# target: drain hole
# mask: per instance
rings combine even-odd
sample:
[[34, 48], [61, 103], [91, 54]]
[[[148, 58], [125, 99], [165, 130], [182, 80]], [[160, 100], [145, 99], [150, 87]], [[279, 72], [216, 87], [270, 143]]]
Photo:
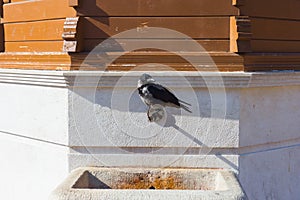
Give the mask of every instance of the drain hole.
[[156, 187], [152, 186], [148, 189], [156, 189], [154, 188]]

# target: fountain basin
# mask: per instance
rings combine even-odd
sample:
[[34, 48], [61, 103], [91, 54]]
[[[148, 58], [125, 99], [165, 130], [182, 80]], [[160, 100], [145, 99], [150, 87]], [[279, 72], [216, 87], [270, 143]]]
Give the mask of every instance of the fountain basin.
[[79, 200], [86, 199], [93, 200], [124, 199], [163, 200], [170, 199], [175, 200], [184, 199], [222, 200], [228, 199], [244, 200], [246, 197], [237, 180], [233, 172], [220, 169], [191, 169], [153, 168], [111, 168], [89, 167], [87, 168], [79, 168], [71, 172], [70, 174], [56, 190], [51, 195], [50, 200]]

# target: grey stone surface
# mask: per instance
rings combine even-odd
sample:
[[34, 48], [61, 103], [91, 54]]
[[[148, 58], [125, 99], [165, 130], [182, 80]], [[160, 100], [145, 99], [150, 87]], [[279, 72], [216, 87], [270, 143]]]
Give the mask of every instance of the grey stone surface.
[[219, 169], [184, 169], [166, 168], [162, 169], [154, 168], [95, 168], [79, 168], [71, 172], [69, 176], [64, 181], [51, 195], [49, 200], [79, 200], [83, 199], [96, 200], [115, 200], [120, 199], [124, 200], [128, 199], [133, 200], [137, 199], [150, 200], [164, 200], [168, 199], [177, 200], [181, 199], [194, 200], [243, 200], [247, 199], [240, 186], [234, 174], [230, 171]]

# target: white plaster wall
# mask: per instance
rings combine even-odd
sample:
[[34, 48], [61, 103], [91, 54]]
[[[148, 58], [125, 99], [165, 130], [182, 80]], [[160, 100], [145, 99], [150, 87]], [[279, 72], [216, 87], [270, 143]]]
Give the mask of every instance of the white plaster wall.
[[24, 199], [47, 199], [52, 190], [66, 177], [69, 171], [68, 160], [68, 103], [67, 98], [68, 92], [66, 88], [61, 86], [60, 81], [53, 72], [38, 72], [23, 70], [1, 70], [0, 77], [0, 135], [0, 187], [1, 199], [11, 200]]
[[68, 147], [63, 146], [17, 136], [6, 134], [0, 132], [0, 175], [1, 179], [0, 183], [1, 199], [6, 200], [21, 200], [19, 199], [30, 200], [47, 199], [49, 195], [68, 174], [68, 161], [67, 157]]
[[68, 140], [68, 110], [67, 97], [68, 93], [66, 88], [51, 87], [16, 84], [12, 84], [0, 83], [0, 94], [2, 94], [0, 100], [0, 132], [4, 132], [8, 134], [25, 136], [61, 144], [67, 144]]
[[299, 168], [300, 164], [300, 145], [283, 148], [279, 148], [271, 150], [249, 154], [241, 155], [239, 161], [239, 179], [242, 186], [247, 195], [250, 200], [261, 200], [265, 199], [270, 200], [299, 200], [300, 194], [299, 186], [300, 184], [300, 172]]
[[[70, 144], [72, 151], [69, 157], [71, 169], [82, 166], [140, 166], [163, 167], [167, 166], [180, 167], [203, 167], [230, 168], [236, 171], [238, 157], [235, 150], [238, 146], [239, 116], [239, 90], [229, 88], [226, 92], [216, 88], [209, 90], [197, 88], [174, 88], [173, 90], [179, 98], [192, 104], [192, 114], [173, 108], [167, 108], [168, 116], [165, 123], [150, 123], [147, 118], [147, 108], [140, 99], [134, 87], [100, 87], [96, 88], [82, 87], [73, 88], [69, 93], [70, 109]], [[212, 95], [215, 98], [212, 105]], [[224, 113], [217, 112], [224, 109]]]
[[300, 138], [300, 105], [299, 101], [300, 97], [300, 86], [283, 86], [281, 87], [273, 87], [251, 88], [243, 89], [241, 94], [240, 123], [240, 147], [276, 142], [280, 142], [298, 139]]
[[[76, 92], [72, 92], [69, 96], [70, 100], [70, 117], [72, 117], [70, 128], [71, 135], [70, 136], [70, 146], [93, 146], [110, 147], [112, 146], [133, 147], [197, 147], [201, 146], [208, 147], [238, 147], [239, 90], [229, 90], [224, 98], [219, 100], [219, 104], [214, 106], [214, 109], [219, 110], [224, 109], [224, 115], [215, 113], [215, 117], [211, 117], [212, 112], [211, 97], [209, 93], [203, 89], [199, 89], [193, 90], [188, 88], [175, 91], [177, 96], [192, 104], [193, 113], [191, 114], [176, 108], [167, 108], [168, 116], [166, 123], [150, 123], [147, 118], [147, 108], [140, 99], [135, 91], [134, 93], [132, 88], [100, 88], [95, 90], [87, 88], [77, 88]], [[220, 91], [216, 89], [213, 92], [217, 95]], [[194, 142], [191, 138], [195, 138]]]
[[240, 124], [240, 146], [239, 169], [239, 178], [242, 185], [249, 198], [255, 200], [268, 199], [273, 200], [282, 199], [297, 200], [300, 196], [299, 183], [300, 185], [300, 171], [299, 169], [300, 163], [300, 105], [299, 101], [300, 97], [300, 86], [286, 86], [284, 87], [268, 87], [243, 89], [241, 97]]
[[[178, 80], [165, 83], [175, 92], [178, 97], [193, 104], [193, 113], [189, 114], [173, 108], [167, 110], [170, 115], [165, 124], [149, 123], [146, 116], [146, 108], [134, 90], [135, 86], [125, 84], [118, 87], [112, 87], [110, 82], [112, 78], [108, 76], [108, 82], [95, 88], [89, 86], [95, 75], [89, 72], [93, 77], [83, 76], [83, 85], [69, 89], [53, 83], [47, 85], [31, 85], [37, 81], [24, 84], [0, 83], [0, 91], [2, 95], [0, 101], [0, 168], [2, 180], [0, 187], [5, 192], [0, 194], [8, 199], [43, 199], [60, 182], [70, 169], [82, 166], [95, 166], [186, 167], [228, 168], [239, 172], [239, 178], [250, 199], [297, 199], [299, 193], [295, 186], [299, 185], [299, 173], [300, 115], [299, 102], [300, 86], [290, 86], [278, 87], [285, 78], [280, 77], [272, 78], [259, 77], [247, 87], [247, 74], [229, 76], [225, 96], [221, 88], [216, 87], [205, 90], [202, 82], [199, 87], [196, 77], [192, 77], [194, 87], [186, 87]], [[295, 85], [300, 75], [296, 75], [288, 84]], [[14, 70], [22, 75], [24, 70]], [[138, 76], [132, 78], [135, 85]], [[225, 114], [219, 111], [226, 107]], [[48, 82], [48, 76], [41, 81]], [[212, 118], [211, 109], [214, 113]]]

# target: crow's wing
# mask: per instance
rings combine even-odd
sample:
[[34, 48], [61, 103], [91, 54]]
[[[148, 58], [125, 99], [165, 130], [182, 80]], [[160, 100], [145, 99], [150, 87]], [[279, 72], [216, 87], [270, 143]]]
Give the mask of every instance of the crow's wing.
[[146, 84], [147, 88], [153, 97], [162, 101], [166, 103], [172, 103], [178, 106], [180, 106], [180, 104], [178, 98], [166, 88], [158, 84]]

